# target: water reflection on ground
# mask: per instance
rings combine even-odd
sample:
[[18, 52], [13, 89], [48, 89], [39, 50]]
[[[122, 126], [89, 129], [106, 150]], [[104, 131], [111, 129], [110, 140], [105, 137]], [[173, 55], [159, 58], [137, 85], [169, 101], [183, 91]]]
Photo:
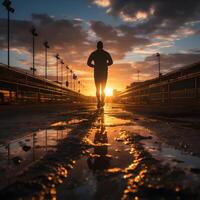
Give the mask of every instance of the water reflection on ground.
[[15, 180], [14, 177], [15, 177], [20, 174], [27, 168], [38, 160], [40, 160], [47, 152], [52, 151], [56, 151], [58, 143], [61, 141], [68, 136], [67, 135], [70, 130], [70, 128], [63, 130], [59, 130], [51, 129], [43, 130], [29, 134], [26, 136], [16, 139], [5, 145], [1, 145], [0, 150], [0, 175], [1, 179], [0, 180], [0, 184], [1, 188]]
[[119, 143], [115, 138], [119, 136], [119, 132], [111, 127], [112, 120], [114, 125], [121, 124], [125, 124], [128, 122], [125, 120], [120, 120], [110, 116], [106, 116], [103, 111], [100, 111], [92, 129], [91, 129], [86, 141], [93, 147], [89, 148], [84, 156], [76, 162], [76, 165], [64, 183], [59, 186], [57, 192], [57, 198], [60, 199], [66, 198], [73, 199], [119, 199], [122, 195], [125, 188], [125, 181], [122, 173], [124, 168], [128, 167], [133, 160], [133, 156], [128, 152], [129, 148], [123, 143]]
[[41, 160], [25, 171], [20, 177], [20, 182], [15, 183], [0, 192], [0, 197], [9, 197], [9, 199], [18, 199], [26, 197], [26, 199], [94, 199], [175, 199], [200, 199], [199, 189], [200, 183], [200, 158], [195, 156], [186, 154], [163, 143], [154, 133], [154, 132], [138, 123], [140, 119], [131, 113], [125, 111], [120, 107], [107, 106], [104, 110], [85, 111], [82, 118], [75, 118], [68, 122], [64, 121], [60, 122], [56, 122], [51, 125], [52, 129], [39, 131], [11, 144], [9, 148], [1, 147], [0, 151], [2, 159], [1, 166], [7, 167], [10, 171], [11, 166], [25, 166], [36, 160]]

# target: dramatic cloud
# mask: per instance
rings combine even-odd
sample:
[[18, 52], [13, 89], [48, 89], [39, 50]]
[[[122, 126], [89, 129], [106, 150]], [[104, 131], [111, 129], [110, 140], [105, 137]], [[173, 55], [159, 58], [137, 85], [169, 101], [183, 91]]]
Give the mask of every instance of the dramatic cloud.
[[[33, 25], [35, 26], [39, 35], [36, 39], [36, 52], [40, 53], [44, 51], [43, 43], [45, 40], [49, 41], [51, 48], [55, 53], [62, 52], [62, 56], [67, 60], [79, 61], [80, 59], [84, 57], [84, 53], [86, 49], [90, 49], [89, 41], [87, 39], [87, 34], [83, 31], [82, 26], [82, 22], [79, 20], [57, 20], [44, 14], [32, 14], [32, 21], [28, 21], [14, 20], [11, 21], [11, 47], [16, 48], [27, 51], [31, 53], [32, 49], [32, 37], [30, 33], [30, 30]], [[0, 38], [0, 48], [6, 48], [6, 22], [4, 19], [0, 19], [0, 25], [2, 28], [1, 33], [3, 34]]]
[[[159, 0], [139, 0], [141, 1], [133, 0], [111, 0], [105, 5], [103, 0], [94, 1], [91, 2], [98, 4], [96, 5], [107, 7], [107, 12], [111, 15], [120, 17], [122, 20], [135, 23], [134, 32], [137, 34], [150, 34], [156, 36], [154, 37], [158, 37], [161, 35], [170, 35], [180, 30], [184, 30], [185, 25], [191, 24], [198, 20], [200, 16], [200, 1], [196, 0], [185, 0], [184, 2], [181, 0], [165, 0], [167, 1]], [[191, 34], [186, 31], [185, 34]]]
[[135, 36], [132, 32], [131, 30], [122, 28], [120, 27], [114, 27], [110, 25], [106, 25], [105, 23], [98, 21], [92, 21], [91, 24], [91, 29], [96, 35], [96, 36], [104, 41], [105, 45], [111, 52], [114, 58], [114, 59], [118, 60], [124, 58], [125, 54], [133, 50], [134, 48], [143, 46], [150, 44], [150, 42], [148, 39]]

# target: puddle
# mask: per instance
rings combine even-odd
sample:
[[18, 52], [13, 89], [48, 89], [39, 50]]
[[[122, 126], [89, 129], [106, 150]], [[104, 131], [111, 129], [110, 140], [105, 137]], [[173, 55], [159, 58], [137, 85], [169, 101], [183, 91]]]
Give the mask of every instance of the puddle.
[[52, 129], [42, 130], [26, 135], [28, 136], [21, 137], [12, 141], [6, 145], [1, 145], [0, 148], [0, 178], [1, 176], [0, 183], [0, 188], [2, 188], [9, 184], [13, 181], [13, 177], [15, 177], [20, 174], [27, 168], [34, 163], [42, 158], [47, 152], [51, 151], [55, 151], [59, 142], [65, 138], [66, 138], [68, 133], [71, 129], [68, 128], [64, 130], [56, 130]]
[[189, 175], [190, 175], [190, 178], [195, 178], [199, 173], [199, 177], [200, 179], [200, 174], [197, 169], [200, 171], [200, 157], [195, 156], [191, 155], [190, 154], [179, 150], [169, 146], [163, 143], [158, 142], [158, 138], [155, 137], [155, 136], [150, 140], [146, 140], [142, 141], [142, 143], [147, 151], [150, 152], [153, 157], [159, 160], [164, 164], [168, 164], [172, 167], [177, 167], [183, 170]]
[[[114, 123], [115, 125], [120, 124], [125, 124], [129, 122], [129, 120], [122, 120], [106, 115], [102, 114], [98, 118], [94, 124], [94, 129], [93, 127], [90, 131], [88, 140], [94, 147], [90, 149], [82, 158], [76, 161], [76, 165], [73, 170], [70, 171], [69, 176], [63, 184], [58, 187], [57, 192], [57, 199], [69, 198], [70, 199], [103, 199], [106, 197], [114, 199], [118, 199], [122, 195], [125, 188], [125, 181], [122, 174], [124, 168], [128, 167], [133, 161], [133, 156], [127, 152], [127, 145], [118, 142], [115, 138], [119, 136], [119, 132], [117, 130], [120, 126], [116, 128], [110, 127], [108, 126]], [[116, 178], [116, 175], [121, 177]], [[111, 177], [109, 179], [106, 177]]]
[[154, 158], [162, 162], [163, 165], [169, 165], [173, 168], [178, 168], [182, 170], [187, 173], [190, 180], [194, 179], [195, 180], [199, 179], [200, 177], [200, 157], [192, 155], [186, 152], [176, 149], [175, 148], [164, 143], [152, 132], [147, 128], [138, 124], [136, 124], [132, 126], [126, 126], [122, 127], [127, 131], [130, 132], [135, 135], [139, 135], [143, 137], [150, 137], [150, 139], [141, 140], [141, 142], [146, 151], [150, 153]]
[[[200, 175], [200, 157], [192, 155], [186, 152], [176, 149], [175, 148], [164, 143], [149, 129], [139, 124], [136, 123], [132, 126], [128, 126], [127, 127], [125, 123], [123, 127], [124, 129], [125, 130], [132, 133], [136, 135], [140, 135], [144, 137], [150, 137], [150, 139], [146, 139], [141, 142], [143, 145], [146, 151], [147, 151], [156, 159], [160, 161], [165, 165], [166, 164], [170, 165], [172, 167], [177, 167], [181, 169], [186, 172], [195, 179], [197, 174]], [[149, 118], [147, 122], [151, 121]], [[135, 121], [134, 118], [133, 121]]]

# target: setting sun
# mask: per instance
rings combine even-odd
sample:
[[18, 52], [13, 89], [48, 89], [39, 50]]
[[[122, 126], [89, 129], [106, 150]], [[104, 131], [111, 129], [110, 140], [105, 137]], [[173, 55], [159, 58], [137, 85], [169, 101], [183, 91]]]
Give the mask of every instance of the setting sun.
[[107, 86], [105, 90], [106, 96], [112, 96], [113, 94], [113, 88], [108, 87]]

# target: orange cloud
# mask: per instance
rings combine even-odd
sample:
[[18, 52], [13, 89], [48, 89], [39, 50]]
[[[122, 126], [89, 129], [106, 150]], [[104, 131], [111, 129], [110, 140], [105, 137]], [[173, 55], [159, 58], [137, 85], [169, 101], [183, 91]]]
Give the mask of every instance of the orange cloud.
[[97, 5], [102, 7], [106, 7], [110, 6], [110, 0], [94, 0], [94, 2], [93, 3]]

